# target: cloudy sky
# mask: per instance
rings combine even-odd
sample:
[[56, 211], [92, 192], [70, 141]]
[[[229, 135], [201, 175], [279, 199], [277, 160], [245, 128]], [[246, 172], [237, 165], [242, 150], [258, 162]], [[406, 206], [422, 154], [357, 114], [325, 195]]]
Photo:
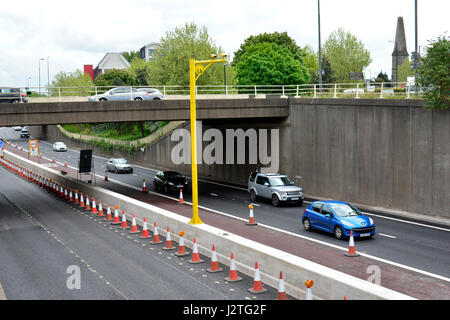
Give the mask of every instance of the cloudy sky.
[[[200, 26], [206, 26], [215, 43], [225, 49], [227, 54], [233, 54], [248, 36], [266, 32], [286, 32], [301, 46], [309, 45], [318, 50], [317, 13], [317, 0], [254, 0], [203, 1], [191, 0], [126, 0], [80, 0], [74, 1], [27, 0], [23, 1], [2, 1], [0, 13], [0, 86], [24, 86], [37, 87], [39, 83], [39, 64], [41, 69], [41, 85], [47, 84], [47, 56], [49, 63], [50, 82], [58, 71], [72, 72], [83, 68], [83, 64], [91, 64], [95, 67], [107, 52], [117, 52], [137, 50], [149, 42], [156, 42], [169, 31], [188, 22], [194, 22]], [[376, 76], [381, 70], [391, 76], [391, 57], [396, 26], [398, 16], [402, 16], [404, 20], [408, 52], [414, 51], [414, 0], [321, 0], [321, 36], [323, 44], [331, 32], [341, 27], [355, 35], [362, 41], [371, 53], [372, 63], [365, 71], [366, 76]], [[418, 0], [418, 44], [425, 47], [430, 39], [435, 39], [449, 30], [450, 0]]]

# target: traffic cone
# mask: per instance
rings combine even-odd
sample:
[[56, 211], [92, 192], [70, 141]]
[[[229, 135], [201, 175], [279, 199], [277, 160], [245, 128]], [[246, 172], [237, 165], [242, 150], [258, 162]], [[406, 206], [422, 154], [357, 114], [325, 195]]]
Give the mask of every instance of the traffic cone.
[[122, 217], [121, 228], [123, 229], [127, 229], [128, 227], [126, 217], [125, 212], [126, 211], [122, 210]]
[[278, 291], [278, 295], [277, 300], [287, 300], [287, 296], [286, 296], [284, 280], [282, 272], [280, 270], [280, 277]]
[[212, 249], [211, 262], [211, 266], [205, 271], [212, 273], [220, 272], [224, 270], [223, 269], [219, 267], [219, 264], [217, 259], [217, 255], [216, 253], [214, 244], [213, 243]]
[[107, 174], [107, 170], [105, 170], [105, 176], [104, 181], [109, 181]]
[[151, 243], [154, 244], [159, 244], [163, 242], [163, 241], [160, 240], [158, 230], [156, 223], [155, 221], [154, 223], [154, 228], [153, 239]]
[[183, 195], [182, 190], [181, 188], [180, 190], [179, 203], [182, 203], [180, 204], [184, 203]]
[[110, 206], [111, 205], [107, 204], [107, 209], [106, 220], [109, 221], [113, 220], [112, 218]]
[[53, 153], [52, 156], [52, 163], [55, 163], [55, 159]]
[[84, 196], [83, 198], [83, 193], [81, 193], [80, 198], [80, 207], [83, 208], [85, 207]]
[[146, 183], [146, 181], [144, 177], [143, 179], [142, 182], [143, 180], [143, 185], [142, 190], [143, 192], [147, 192]]
[[63, 198], [65, 197], [65, 193], [64, 192], [65, 189], [61, 184], [60, 189], [60, 197]]
[[356, 252], [353, 236], [353, 231], [351, 230], [349, 241], [349, 245], [348, 252], [344, 254], [349, 257], [356, 257], [360, 255], [357, 253]]
[[64, 197], [67, 201], [69, 198], [69, 194], [68, 196], [67, 188], [64, 188]]
[[194, 236], [193, 245], [193, 249], [192, 256], [191, 260], [188, 261], [189, 263], [194, 264], [201, 263], [205, 261], [201, 259], [200, 258], [196, 239]]
[[140, 238], [143, 239], [149, 238], [149, 234], [147, 226], [146, 218], [144, 216], [143, 223], [143, 227], [142, 236], [141, 234]]
[[132, 224], [131, 229], [129, 233], [137, 233], [139, 232], [137, 227], [136, 220], [134, 212], [133, 211], [132, 218]]
[[173, 245], [171, 238], [170, 231], [169, 227], [167, 227], [166, 236], [166, 241], [165, 246], [161, 249], [166, 250], [172, 250], [176, 249]]
[[184, 231], [180, 231], [179, 234], [180, 238], [179, 239], [179, 243], [178, 250], [175, 254], [175, 255], [180, 257], [183, 256], [189, 255], [189, 254], [186, 250], [184, 243], [184, 239], [183, 237], [185, 233]]
[[75, 193], [75, 197], [74, 202], [75, 204], [79, 204], [78, 194], [78, 190], [76, 188]]
[[306, 280], [304, 283], [306, 287], [306, 300], [313, 300], [312, 293], [311, 289], [314, 284], [314, 281], [312, 280]]
[[69, 195], [69, 202], [73, 202], [73, 194], [71, 189], [70, 188]]
[[91, 209], [91, 208], [88, 195], [86, 195], [86, 204], [85, 209], [86, 211], [90, 211]]
[[234, 259], [234, 255], [232, 251], [231, 255], [231, 259], [230, 266], [229, 276], [225, 278], [226, 281], [231, 282], [236, 282], [242, 280], [242, 278], [238, 276]]
[[245, 223], [247, 224], [245, 225], [254, 226], [258, 224], [255, 221], [253, 213], [253, 206], [251, 203], [248, 207], [250, 211], [249, 214], [249, 221]]
[[99, 200], [99, 203], [98, 216], [104, 216], [102, 205], [101, 200]]
[[67, 161], [65, 159], [64, 167], [66, 167], [67, 169], [68, 164], [67, 166]]
[[98, 213], [95, 200], [95, 197], [93, 197], [92, 206], [92, 211], [91, 211], [93, 214], [97, 214]]
[[254, 283], [252, 288], [249, 288], [248, 291], [255, 294], [256, 293], [262, 293], [267, 291], [267, 289], [263, 288], [261, 280], [260, 275], [258, 264], [256, 261], [255, 266]]
[[119, 225], [121, 223], [120, 220], [118, 210], [118, 206], [115, 206], [114, 219], [112, 223], [111, 224], [115, 225]]

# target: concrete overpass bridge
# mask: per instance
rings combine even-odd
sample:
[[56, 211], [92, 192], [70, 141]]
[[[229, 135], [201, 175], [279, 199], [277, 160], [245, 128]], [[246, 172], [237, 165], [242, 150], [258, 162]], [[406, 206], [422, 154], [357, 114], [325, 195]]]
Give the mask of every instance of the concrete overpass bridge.
[[[70, 124], [85, 123], [121, 122], [176, 120], [190, 120], [190, 109], [189, 100], [160, 100], [158, 101], [119, 101], [97, 102], [52, 102], [42, 103], [8, 104], [0, 105], [0, 126]], [[289, 104], [288, 99], [221, 99], [197, 100], [197, 120], [232, 119], [240, 119], [269, 118], [273, 119], [289, 117]]]

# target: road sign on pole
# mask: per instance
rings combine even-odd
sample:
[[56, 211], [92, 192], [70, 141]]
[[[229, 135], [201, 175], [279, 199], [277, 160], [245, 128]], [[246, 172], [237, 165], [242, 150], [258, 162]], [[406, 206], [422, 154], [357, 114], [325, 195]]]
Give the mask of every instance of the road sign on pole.
[[39, 151], [38, 140], [29, 140], [29, 156], [32, 157], [38, 157], [39, 155]]

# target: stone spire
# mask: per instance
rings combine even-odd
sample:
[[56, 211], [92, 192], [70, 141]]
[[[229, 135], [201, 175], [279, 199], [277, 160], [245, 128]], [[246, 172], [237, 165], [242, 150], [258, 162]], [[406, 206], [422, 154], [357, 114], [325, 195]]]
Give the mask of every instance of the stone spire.
[[403, 17], [398, 17], [397, 24], [396, 33], [395, 38], [394, 49], [392, 53], [392, 81], [397, 83], [398, 79], [397, 74], [398, 69], [405, 59], [409, 57], [407, 49], [405, 31], [404, 26]]

